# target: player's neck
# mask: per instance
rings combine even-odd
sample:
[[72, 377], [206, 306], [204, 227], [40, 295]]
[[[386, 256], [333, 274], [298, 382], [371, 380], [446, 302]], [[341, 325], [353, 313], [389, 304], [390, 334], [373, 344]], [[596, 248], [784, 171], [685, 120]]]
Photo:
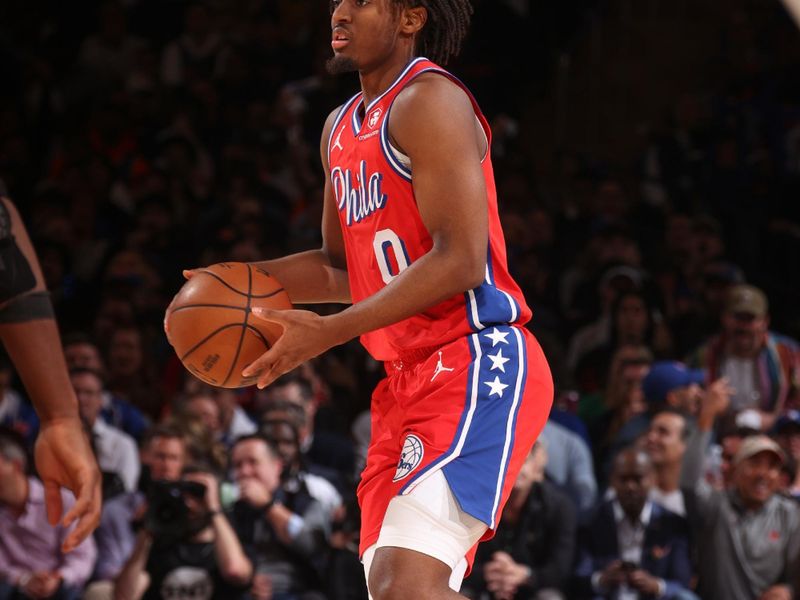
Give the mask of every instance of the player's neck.
[[390, 58], [374, 68], [367, 70], [360, 71], [359, 74], [364, 103], [366, 107], [375, 99], [385, 92], [396, 80], [409, 63], [416, 57], [411, 53], [404, 53], [403, 55]]

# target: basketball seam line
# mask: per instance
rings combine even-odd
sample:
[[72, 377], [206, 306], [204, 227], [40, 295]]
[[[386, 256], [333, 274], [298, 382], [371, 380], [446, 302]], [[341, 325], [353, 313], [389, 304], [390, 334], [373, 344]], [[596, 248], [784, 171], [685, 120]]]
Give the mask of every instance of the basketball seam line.
[[223, 386], [227, 384], [238, 361], [241, 351], [242, 346], [247, 330], [249, 317], [251, 309], [252, 275], [252, 270], [250, 265], [246, 263], [248, 276], [248, 282], [247, 303], [244, 315], [244, 320], [241, 324], [241, 333], [237, 348], [228, 372], [222, 384]]
[[180, 359], [183, 362], [194, 352], [213, 337], [222, 331], [229, 328], [234, 327], [240, 327], [242, 323], [229, 323], [218, 328], [209, 334], [204, 338], [198, 342], [183, 355]]
[[190, 304], [188, 305], [182, 305], [174, 308], [169, 312], [173, 313], [184, 310], [188, 309], [197, 308], [219, 308], [237, 310], [242, 311], [247, 309], [244, 307], [234, 306], [226, 304]]
[[[233, 292], [243, 296], [248, 296], [252, 298], [265, 299], [284, 291], [284, 288], [280, 288], [267, 294], [254, 295], [249, 292], [243, 292], [240, 290], [236, 289], [215, 273], [207, 270], [202, 270], [197, 272], [197, 274], [206, 274], [215, 279]], [[250, 267], [249, 263], [245, 263], [248, 268], [248, 275], [251, 276]]]

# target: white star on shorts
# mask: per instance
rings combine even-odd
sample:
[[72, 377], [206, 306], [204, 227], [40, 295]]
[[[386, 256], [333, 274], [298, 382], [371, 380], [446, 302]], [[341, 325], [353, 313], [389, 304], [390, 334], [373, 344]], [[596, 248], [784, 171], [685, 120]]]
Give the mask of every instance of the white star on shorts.
[[494, 380], [490, 382], [485, 382], [483, 383], [491, 388], [489, 396], [496, 395], [500, 396], [502, 398], [505, 388], [509, 387], [508, 385], [501, 382], [500, 381], [497, 375]]
[[505, 373], [505, 369], [504, 365], [512, 359], [503, 357], [501, 348], [496, 355], [486, 355], [492, 362], [492, 367], [489, 369], [492, 370], [498, 369], [502, 371], [501, 372]]
[[485, 336], [492, 340], [492, 347], [494, 347], [499, 343], [507, 344], [509, 343], [506, 339], [510, 332], [509, 331], [501, 332], [495, 327], [492, 332]]

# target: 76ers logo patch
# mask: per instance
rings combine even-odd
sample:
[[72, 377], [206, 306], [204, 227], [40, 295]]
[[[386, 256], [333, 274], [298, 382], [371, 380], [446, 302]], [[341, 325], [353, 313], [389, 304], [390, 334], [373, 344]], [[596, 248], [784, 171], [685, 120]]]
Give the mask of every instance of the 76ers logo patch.
[[370, 115], [368, 121], [368, 127], [371, 129], [375, 127], [379, 120], [382, 114], [382, 109], [377, 107]]
[[407, 436], [404, 442], [401, 454], [393, 480], [395, 482], [402, 480], [410, 474], [422, 461], [424, 454], [424, 448], [420, 439], [416, 436], [412, 434]]

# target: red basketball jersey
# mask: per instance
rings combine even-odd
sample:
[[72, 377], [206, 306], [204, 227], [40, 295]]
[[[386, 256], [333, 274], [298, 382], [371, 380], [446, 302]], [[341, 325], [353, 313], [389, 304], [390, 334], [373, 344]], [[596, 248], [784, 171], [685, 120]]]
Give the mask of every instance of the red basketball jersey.
[[[408, 64], [389, 88], [365, 108], [361, 92], [343, 105], [335, 120], [328, 144], [331, 182], [344, 237], [351, 294], [354, 303], [374, 294], [416, 260], [431, 250], [433, 243], [419, 213], [412, 185], [413, 165], [390, 144], [388, 126], [393, 100], [420, 73], [439, 73], [459, 85], [470, 97], [476, 115], [487, 137], [487, 147], [491, 145], [490, 129], [473, 96], [459, 80], [427, 59], [417, 58]], [[495, 184], [489, 149], [481, 163], [488, 193], [489, 239], [485, 279], [480, 286], [445, 301], [405, 320], [363, 335], [361, 341], [375, 359], [383, 361], [400, 360], [417, 349], [436, 347], [492, 325], [528, 322], [531, 315], [520, 290], [508, 272], [504, 237], [499, 220]]]

